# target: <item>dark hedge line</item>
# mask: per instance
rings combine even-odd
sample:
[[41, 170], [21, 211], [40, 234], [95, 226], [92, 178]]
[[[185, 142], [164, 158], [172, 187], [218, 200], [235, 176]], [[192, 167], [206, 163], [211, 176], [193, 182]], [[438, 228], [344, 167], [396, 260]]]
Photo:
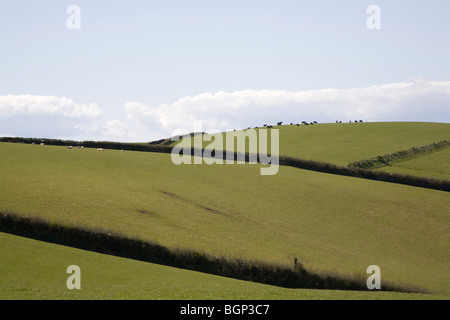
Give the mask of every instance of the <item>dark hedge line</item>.
[[443, 180], [432, 178], [422, 177], [410, 175], [391, 173], [383, 171], [366, 169], [355, 167], [348, 167], [338, 166], [333, 164], [320, 162], [311, 160], [305, 160], [288, 157], [280, 157], [280, 164], [287, 165], [294, 167], [320, 172], [361, 178], [387, 182], [407, 185], [444, 191], [450, 191], [450, 180]]
[[119, 150], [137, 151], [152, 152], [169, 153], [172, 151], [172, 147], [164, 145], [158, 145], [146, 143], [127, 143], [104, 141], [77, 141], [69, 140], [49, 139], [33, 138], [11, 137], [1, 137], [0, 142], [21, 143], [31, 144], [33, 143], [38, 144], [43, 143], [47, 145], [69, 146], [81, 146], [89, 148], [99, 148]]
[[[332, 275], [318, 275], [305, 270], [301, 265], [291, 268], [258, 262], [245, 261], [240, 259], [229, 259], [221, 257], [214, 257], [207, 254], [189, 250], [172, 250], [160, 245], [124, 237], [118, 234], [107, 233], [103, 231], [83, 228], [70, 227], [48, 222], [37, 218], [25, 217], [10, 213], [0, 213], [0, 231], [39, 240], [117, 256], [202, 272], [244, 280], [290, 288], [306, 288], [352, 290], [368, 290], [364, 281]], [[407, 289], [384, 284], [381, 290], [388, 291], [414, 292], [414, 289]]]
[[438, 151], [446, 147], [450, 146], [450, 141], [444, 140], [430, 144], [412, 148], [407, 150], [404, 150], [393, 153], [375, 157], [373, 158], [352, 162], [347, 166], [360, 168], [373, 169], [378, 168], [390, 165], [390, 164], [415, 158], [422, 155], [428, 154], [433, 152]]

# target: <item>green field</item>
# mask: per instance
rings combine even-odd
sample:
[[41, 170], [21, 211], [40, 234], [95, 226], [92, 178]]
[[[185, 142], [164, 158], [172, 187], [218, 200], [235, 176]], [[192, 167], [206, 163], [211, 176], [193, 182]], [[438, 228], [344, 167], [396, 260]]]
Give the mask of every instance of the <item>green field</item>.
[[[391, 122], [377, 122], [373, 123], [344, 123], [340, 124], [332, 123], [319, 124], [306, 126], [286, 125], [273, 127], [279, 129], [280, 141], [279, 151], [280, 155], [296, 157], [301, 159], [321, 161], [344, 166], [351, 162], [374, 157], [444, 140], [450, 140], [450, 124], [444, 123]], [[203, 142], [203, 149], [215, 140]], [[190, 140], [189, 144], [194, 144]], [[223, 138], [225, 144], [226, 139]]]
[[448, 147], [444, 149], [427, 155], [424, 155], [413, 159], [396, 163], [395, 163], [390, 166], [380, 168], [380, 170], [391, 172], [406, 174], [425, 177], [430, 177], [440, 179], [450, 180], [450, 148]]
[[[149, 299], [153, 300], [164, 299], [177, 300], [208, 299], [233, 300], [237, 299], [254, 300], [341, 299], [441, 299], [445, 296], [421, 294], [410, 294], [386, 292], [359, 292], [332, 290], [287, 289], [210, 275], [106, 255], [38, 241], [7, 234], [0, 232], [0, 249], [2, 260], [0, 267], [0, 299], [95, 299]], [[67, 278], [71, 275], [66, 273], [67, 267], [75, 264], [81, 268], [81, 290], [69, 290], [66, 286]]]
[[[434, 293], [450, 294], [448, 270], [450, 260], [449, 217], [450, 198], [446, 192], [308, 171], [289, 167], [281, 167], [276, 176], [260, 176], [259, 165], [173, 165], [168, 154], [106, 150], [100, 153], [94, 149], [67, 149], [63, 147], [0, 143], [0, 167], [2, 179], [0, 186], [0, 210], [41, 217], [66, 225], [86, 226], [109, 230], [131, 237], [144, 239], [173, 248], [188, 248], [218, 256], [233, 257], [291, 266], [296, 256], [308, 270], [364, 277], [367, 266], [377, 263], [381, 268], [383, 281], [407, 286], [424, 288]], [[411, 137], [411, 145], [420, 145], [424, 140], [413, 142]], [[386, 146], [375, 152], [385, 154]]]

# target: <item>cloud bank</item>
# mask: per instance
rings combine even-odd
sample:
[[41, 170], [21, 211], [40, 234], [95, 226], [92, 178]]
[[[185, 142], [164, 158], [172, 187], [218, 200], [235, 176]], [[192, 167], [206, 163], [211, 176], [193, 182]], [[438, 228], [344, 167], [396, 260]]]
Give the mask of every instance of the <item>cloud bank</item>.
[[82, 104], [76, 103], [71, 99], [64, 97], [48, 96], [26, 95], [8, 95], [4, 96], [0, 96], [0, 116], [4, 117], [22, 115], [57, 115], [68, 118], [90, 118], [97, 117], [102, 113], [99, 107], [96, 103]]
[[287, 123], [300, 123], [304, 121], [334, 122], [337, 120], [345, 122], [357, 120], [372, 121], [417, 121], [450, 122], [450, 82], [430, 82], [418, 80], [414, 82], [406, 82], [351, 89], [329, 89], [302, 91], [264, 90], [247, 90], [232, 92], [205, 93], [190, 97], [183, 97], [172, 103], [164, 104], [154, 107], [147, 106], [139, 102], [126, 102], [125, 109], [128, 117], [144, 125], [158, 126], [162, 132], [177, 134], [181, 131], [192, 132], [194, 121], [202, 121], [204, 129], [212, 128], [220, 130], [237, 129], [276, 123], [280, 121]]
[[16, 95], [0, 96], [0, 135], [32, 136], [55, 138], [68, 138], [80, 140], [149, 141], [193, 131], [195, 122], [202, 121], [204, 131], [239, 129], [267, 124], [274, 124], [279, 121], [286, 123], [299, 123], [303, 121], [333, 122], [337, 120], [346, 122], [350, 120], [379, 121], [415, 121], [450, 122], [450, 82], [434, 82], [418, 80], [411, 82], [405, 82], [350, 89], [329, 89], [302, 91], [264, 90], [246, 90], [231, 92], [202, 93], [194, 96], [182, 97], [174, 102], [151, 106], [139, 101], [130, 101], [125, 103], [122, 111], [124, 115], [122, 119], [112, 119], [95, 103], [77, 103], [71, 99], [51, 96]]

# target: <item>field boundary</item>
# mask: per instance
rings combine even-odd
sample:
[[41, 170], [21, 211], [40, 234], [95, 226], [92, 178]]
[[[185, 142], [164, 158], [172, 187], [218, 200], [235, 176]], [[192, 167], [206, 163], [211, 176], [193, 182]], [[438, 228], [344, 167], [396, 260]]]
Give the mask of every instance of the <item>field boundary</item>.
[[392, 173], [379, 170], [374, 170], [355, 167], [347, 167], [311, 160], [306, 160], [290, 157], [280, 156], [280, 164], [287, 165], [298, 168], [325, 173], [334, 174], [345, 176], [354, 177], [386, 182], [406, 185], [443, 191], [450, 192], [450, 180], [443, 180], [434, 178], [422, 177], [411, 175], [396, 173]]
[[63, 140], [58, 139], [36, 138], [10, 137], [0, 137], [0, 142], [18, 143], [31, 144], [39, 144], [63, 146], [71, 146], [76, 147], [81, 146], [89, 148], [101, 148], [119, 150], [137, 151], [150, 152], [167, 153], [171, 153], [173, 148], [169, 146], [165, 145], [159, 145], [143, 143], [124, 143], [120, 142], [100, 141], [85, 141]]
[[[444, 180], [397, 173], [392, 173], [379, 170], [375, 170], [353, 166], [340, 166], [329, 163], [312, 160], [306, 160], [288, 156], [278, 156], [279, 164], [312, 171], [368, 179], [373, 180], [400, 184], [437, 190], [450, 192], [450, 180]], [[68, 140], [48, 139], [9, 137], [0, 137], [0, 142], [21, 143], [31, 144], [42, 143], [52, 145], [67, 146], [67, 145], [88, 147], [89, 148], [101, 148], [119, 150], [137, 151], [163, 153], [171, 153], [174, 147], [163, 145], [156, 145], [140, 143], [126, 143], [102, 141], [76, 141]], [[232, 154], [230, 159], [227, 152], [222, 152], [223, 159], [236, 160], [241, 156], [247, 162], [254, 157], [250, 153], [242, 154], [236, 153]], [[191, 154], [203, 154], [204, 149], [200, 150], [191, 147]], [[256, 155], [257, 162], [261, 163], [259, 155]], [[449, 140], [441, 143], [450, 145]], [[215, 156], [214, 149], [210, 155]]]
[[368, 159], [361, 160], [352, 162], [348, 164], [348, 167], [355, 167], [369, 169], [375, 169], [391, 165], [391, 164], [409, 160], [438, 151], [450, 146], [450, 141], [446, 140], [436, 142], [429, 144], [411, 148], [407, 150], [403, 150], [388, 154], [382, 155]]
[[[232, 259], [213, 256], [192, 250], [170, 249], [155, 243], [151, 243], [137, 239], [128, 238], [118, 234], [97, 229], [67, 226], [47, 221], [41, 218], [21, 216], [13, 213], [0, 213], [0, 231], [38, 240], [116, 256], [201, 272], [232, 278], [289, 288], [351, 290], [368, 291], [366, 286], [365, 279], [359, 279], [332, 274], [318, 274], [305, 270], [300, 263], [297, 267], [289, 268], [285, 266], [275, 265], [262, 262], [246, 261], [242, 259]], [[417, 293], [426, 293], [425, 290], [383, 283], [382, 291], [389, 291]]]

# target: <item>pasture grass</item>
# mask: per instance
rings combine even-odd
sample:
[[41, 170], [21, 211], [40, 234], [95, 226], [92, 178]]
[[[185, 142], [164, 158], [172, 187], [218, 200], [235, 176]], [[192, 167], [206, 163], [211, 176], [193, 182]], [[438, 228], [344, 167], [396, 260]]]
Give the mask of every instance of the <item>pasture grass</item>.
[[367, 266], [374, 264], [381, 266], [383, 281], [427, 289], [434, 293], [450, 293], [448, 269], [450, 259], [449, 222], [448, 211], [450, 200], [446, 192], [308, 171], [282, 166], [276, 176], [260, 176], [259, 171], [260, 165], [173, 165], [168, 154], [108, 150], [101, 152], [91, 149], [67, 149], [63, 147], [0, 143], [0, 169], [2, 180], [0, 184], [0, 209], [32, 216], [37, 216], [65, 225], [77, 225], [110, 230], [134, 238], [140, 238], [172, 248], [191, 249], [213, 255], [245, 259], [292, 266], [295, 256], [309, 270], [320, 272], [332, 272], [364, 278]]
[[[288, 125], [274, 126], [273, 129], [279, 129], [279, 136], [280, 140], [279, 151], [280, 155], [293, 157], [308, 160], [313, 160], [331, 163], [338, 165], [345, 166], [350, 163], [364, 159], [369, 159], [381, 155], [393, 153], [402, 150], [406, 150], [410, 148], [450, 139], [450, 123], [397, 122], [381, 122], [365, 123], [328, 123], [305, 126]], [[203, 141], [203, 149], [214, 142], [214, 138], [209, 141]], [[186, 140], [181, 140], [181, 143], [193, 144], [193, 138]], [[224, 149], [226, 139], [222, 137]], [[271, 150], [269, 138], [268, 149]], [[244, 151], [248, 152], [248, 148]], [[173, 145], [179, 142], [174, 142]]]
[[[66, 299], [77, 300], [121, 299], [146, 300], [218, 300], [310, 300], [346, 300], [351, 299], [374, 300], [407, 300], [411, 299], [418, 300], [446, 299], [444, 295], [419, 294], [384, 292], [325, 290], [287, 289], [217, 276], [107, 255], [39, 241], [0, 232], [0, 300], [62, 300]], [[70, 275], [65, 272], [70, 265], [76, 265], [80, 267], [81, 290], [69, 290], [66, 286], [67, 279]]]
[[414, 159], [398, 162], [386, 167], [383, 167], [378, 170], [380, 170], [388, 172], [406, 174], [424, 177], [430, 177], [445, 180], [450, 180], [450, 146], [442, 150], [418, 157]]

